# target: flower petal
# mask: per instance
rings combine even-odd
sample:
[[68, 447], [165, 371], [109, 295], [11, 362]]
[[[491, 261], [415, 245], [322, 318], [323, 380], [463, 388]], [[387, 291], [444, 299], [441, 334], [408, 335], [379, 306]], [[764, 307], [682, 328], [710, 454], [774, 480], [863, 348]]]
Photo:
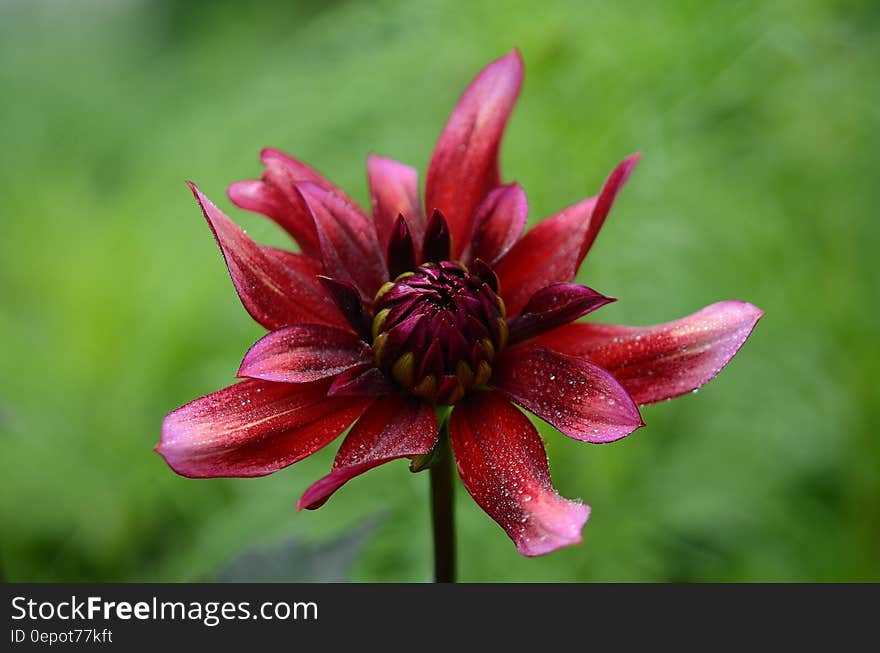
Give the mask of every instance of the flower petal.
[[413, 239], [416, 252], [420, 251], [425, 229], [425, 218], [420, 205], [418, 191], [418, 174], [415, 169], [392, 159], [370, 154], [367, 162], [368, 176], [373, 214], [376, 223], [379, 240], [382, 251], [386, 251], [392, 232], [392, 228], [398, 215], [403, 215]]
[[498, 154], [501, 137], [520, 90], [523, 76], [523, 63], [518, 51], [513, 51], [489, 65], [471, 82], [452, 113], [436, 145], [427, 171], [425, 204], [427, 214], [439, 209], [448, 220], [455, 254], [462, 251], [474, 212], [481, 201], [490, 190], [499, 184]]
[[[267, 216], [283, 228], [296, 241], [303, 253], [311, 257], [319, 257], [319, 250], [317, 236], [312, 218], [301, 198], [294, 196], [289, 192], [285, 192], [271, 183], [264, 180], [246, 180], [233, 183], [227, 189], [228, 198], [240, 208]], [[292, 189], [292, 180], [289, 185]]]
[[377, 400], [361, 417], [343, 442], [334, 462], [332, 472], [309, 487], [298, 502], [297, 509], [315, 509], [323, 505], [330, 496], [346, 482], [372, 468], [398, 458], [429, 453], [437, 442], [437, 422], [434, 410], [431, 405], [403, 395], [392, 395]]
[[346, 321], [365, 342], [372, 342], [371, 329], [372, 320], [368, 314], [358, 291], [352, 284], [321, 275], [317, 275], [318, 280], [344, 317]]
[[540, 222], [528, 231], [510, 250], [494, 268], [499, 278], [500, 291], [506, 305], [509, 317], [517, 315], [535, 292], [553, 283], [572, 281], [577, 271], [577, 259], [581, 241], [597, 198], [583, 200]]
[[386, 375], [373, 364], [365, 364], [342, 372], [333, 382], [328, 391], [328, 396], [381, 396], [392, 392], [396, 389]]
[[636, 405], [624, 389], [609, 372], [583, 359], [563, 355], [531, 343], [505, 350], [496, 368], [492, 382], [495, 387], [513, 401], [553, 425], [563, 433], [575, 439], [596, 443], [603, 443], [620, 439], [643, 425]]
[[500, 281], [501, 292], [510, 316], [518, 314], [531, 296], [538, 290], [553, 283], [571, 281], [575, 276], [584, 258], [609, 212], [615, 198], [632, 171], [640, 156], [636, 154], [627, 158], [612, 171], [598, 196], [581, 201], [540, 222], [515, 244], [495, 269]]
[[444, 216], [440, 211], [435, 209], [426, 226], [421, 255], [421, 263], [446, 261], [450, 258], [451, 250], [451, 238], [448, 224]]
[[[293, 191], [293, 184], [301, 182], [309, 182], [330, 193], [335, 195], [347, 204], [356, 205], [343, 191], [314, 169], [306, 164], [279, 150], [272, 148], [264, 148], [260, 153], [260, 158], [266, 169], [264, 177], [269, 179], [278, 186]], [[358, 206], [357, 211], [362, 211]]]
[[630, 176], [641, 157], [641, 153], [637, 152], [624, 159], [611, 173], [604, 183], [597, 200], [596, 205], [590, 216], [586, 231], [580, 243], [580, 248], [576, 267], [579, 268], [605, 221], [619, 192]]
[[256, 343], [247, 353], [238, 372], [238, 376], [288, 383], [305, 383], [337, 375], [350, 368], [371, 361], [372, 357], [369, 347], [353, 332], [324, 325], [301, 324], [272, 331]]
[[480, 507], [504, 529], [523, 555], [535, 557], [562, 547], [582, 542], [581, 531], [590, 513], [589, 506], [560, 497], [552, 485], [545, 451], [539, 434], [528, 418], [497, 393], [489, 391], [472, 395], [457, 405], [450, 418], [450, 435], [457, 467], [465, 487]]
[[301, 460], [327, 445], [348, 427], [373, 400], [368, 398], [330, 398], [326, 396], [329, 380], [306, 384], [281, 384], [257, 380], [246, 380], [195, 400], [170, 413], [163, 422], [161, 440], [156, 449], [174, 471], [181, 475], [194, 478], [217, 477], [250, 477], [266, 475]]
[[536, 342], [561, 353], [587, 358], [611, 372], [639, 405], [651, 403], [682, 395], [699, 388], [718, 374], [740, 348], [764, 313], [761, 309], [743, 301], [724, 301], [709, 306], [691, 315], [675, 321], [651, 327], [635, 327], [588, 323], [567, 325], [540, 337]]
[[471, 233], [462, 256], [462, 261], [468, 265], [476, 258], [484, 260], [489, 266], [493, 266], [505, 255], [521, 236], [528, 217], [528, 205], [525, 191], [515, 183], [494, 189], [485, 198], [477, 209], [473, 222]]
[[340, 196], [330, 193], [311, 183], [301, 183], [296, 186], [311, 210], [314, 218], [325, 269], [328, 276], [353, 283], [358, 289], [364, 299], [371, 300], [378, 289], [387, 278], [387, 267], [377, 239], [375, 224], [354, 205], [345, 201]]
[[532, 296], [520, 314], [509, 321], [509, 343], [514, 344], [530, 338], [573, 321], [607, 304], [617, 300], [605, 296], [588, 287], [569, 283], [556, 283], [540, 290]]
[[297, 182], [310, 182], [351, 202], [343, 192], [312, 168], [279, 150], [264, 148], [259, 155], [264, 167], [262, 180], [248, 180], [231, 184], [227, 191], [230, 200], [241, 208], [263, 214], [275, 221], [296, 240], [305, 255], [316, 258], [320, 256], [320, 252], [317, 235], [311, 214], [295, 187]]
[[313, 322], [336, 324], [342, 319], [333, 306], [318, 293], [316, 301], [314, 289], [315, 279], [304, 279], [299, 270], [310, 267], [294, 254], [259, 246], [198, 190], [194, 184], [188, 183], [221, 249], [234, 285], [245, 308], [256, 321], [266, 328], [271, 330], [294, 323]]
[[349, 326], [348, 321], [332, 297], [328, 296], [319, 278], [323, 273], [323, 266], [319, 261], [302, 254], [298, 254], [269, 246], [261, 245], [260, 249], [267, 256], [278, 261], [285, 269], [290, 278], [287, 293], [301, 308], [304, 317], [296, 323], [317, 323], [328, 324], [345, 328]]
[[392, 230], [392, 235], [386, 247], [387, 254], [386, 259], [388, 266], [389, 276], [392, 280], [403, 273], [415, 269], [415, 252], [413, 239], [406, 220], [402, 214], [397, 217]]

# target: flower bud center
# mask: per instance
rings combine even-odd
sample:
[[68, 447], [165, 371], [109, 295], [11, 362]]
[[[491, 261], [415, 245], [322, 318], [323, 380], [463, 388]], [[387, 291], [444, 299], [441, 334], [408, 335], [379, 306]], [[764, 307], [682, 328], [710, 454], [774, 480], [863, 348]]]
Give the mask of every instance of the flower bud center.
[[373, 350], [377, 365], [403, 387], [418, 397], [440, 404], [453, 404], [460, 400], [468, 390], [485, 384], [490, 380], [494, 358], [505, 347], [508, 333], [503, 302], [494, 290], [492, 280], [477, 276], [458, 263], [443, 261], [438, 263], [427, 263], [385, 284], [376, 295], [373, 325]]

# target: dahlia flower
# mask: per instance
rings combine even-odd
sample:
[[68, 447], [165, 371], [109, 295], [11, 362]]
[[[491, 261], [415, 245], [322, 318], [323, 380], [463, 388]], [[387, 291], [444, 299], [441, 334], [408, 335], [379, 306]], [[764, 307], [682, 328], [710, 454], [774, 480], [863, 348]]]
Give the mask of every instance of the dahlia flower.
[[262, 150], [262, 179], [233, 183], [227, 192], [234, 205], [272, 218], [296, 240], [299, 253], [258, 245], [194, 186], [189, 184], [225, 258], [232, 281], [247, 312], [269, 332], [245, 354], [237, 375], [244, 380], [182, 406], [166, 417], [157, 449], [174, 471], [186, 477], [253, 477], [275, 472], [319, 451], [351, 427], [337, 452], [331, 471], [304, 491], [297, 508], [318, 509], [339, 487], [372, 468], [399, 458], [410, 459], [413, 471], [442, 468], [449, 448], [466, 491], [528, 557], [578, 542], [591, 509], [580, 501], [565, 499], [553, 488], [542, 438], [521, 408], [549, 423], [566, 436], [589, 443], [612, 443], [644, 425], [637, 406], [687, 394], [712, 379], [741, 347], [763, 312], [742, 301], [721, 301], [680, 320], [645, 328], [575, 321], [615, 300], [573, 280], [640, 155], [628, 157], [613, 170], [597, 195], [567, 207], [524, 233], [528, 215], [525, 191], [516, 183], [502, 183], [498, 162], [499, 143], [521, 87], [524, 66], [516, 50], [487, 66], [466, 89], [442, 132], [427, 169], [424, 203], [419, 199], [417, 170], [391, 159], [369, 155], [367, 167], [372, 210], [369, 214], [311, 167], [277, 150]]

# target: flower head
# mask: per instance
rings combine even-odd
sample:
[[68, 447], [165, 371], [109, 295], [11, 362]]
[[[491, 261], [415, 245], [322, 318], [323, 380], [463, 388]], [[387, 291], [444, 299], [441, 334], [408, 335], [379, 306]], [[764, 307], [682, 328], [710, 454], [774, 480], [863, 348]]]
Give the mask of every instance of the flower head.
[[438, 444], [438, 414], [448, 421], [448, 433], [459, 474], [471, 497], [508, 533], [521, 553], [536, 556], [579, 541], [590, 507], [561, 497], [552, 486], [544, 446], [534, 425], [514, 404], [543, 419], [571, 438], [596, 444], [618, 440], [643, 425], [637, 406], [689, 393], [712, 379], [739, 349], [763, 313], [745, 301], [720, 302], [679, 320], [646, 329], [576, 321], [614, 299], [572, 281], [639, 156], [630, 156], [613, 170], [599, 193], [545, 219], [523, 235], [527, 219], [527, 198], [519, 184], [502, 184], [498, 164], [499, 143], [520, 89], [523, 73], [521, 57], [515, 51], [488, 65], [467, 88], [440, 136], [428, 168], [423, 212], [415, 170], [388, 158], [368, 157], [371, 216], [311, 167], [274, 149], [262, 150], [263, 178], [231, 184], [228, 195], [235, 205], [271, 217], [294, 238], [301, 251], [294, 253], [256, 244], [194, 186], [190, 186], [218, 242], [243, 306], [269, 333], [248, 350], [237, 374], [243, 381], [189, 403], [166, 416], [157, 450], [177, 473], [190, 477], [257, 476], [272, 473], [322, 449], [350, 427], [329, 474], [307, 489], [297, 506], [317, 509], [343, 484], [373, 467], [397, 459], [426, 457]]

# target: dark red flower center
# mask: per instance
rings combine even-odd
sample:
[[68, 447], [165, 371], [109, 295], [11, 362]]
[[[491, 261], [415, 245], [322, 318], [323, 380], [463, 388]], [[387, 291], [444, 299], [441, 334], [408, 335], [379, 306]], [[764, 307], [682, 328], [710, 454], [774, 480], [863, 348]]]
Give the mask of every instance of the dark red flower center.
[[504, 305], [497, 293], [497, 280], [487, 267], [479, 277], [457, 262], [442, 261], [438, 263], [425, 263], [412, 272], [406, 272], [384, 285], [376, 295], [375, 312], [372, 328], [374, 354], [377, 365], [403, 387], [420, 398], [441, 404], [453, 404], [460, 400], [468, 390], [485, 384], [490, 380], [494, 358], [505, 347], [508, 333]]

